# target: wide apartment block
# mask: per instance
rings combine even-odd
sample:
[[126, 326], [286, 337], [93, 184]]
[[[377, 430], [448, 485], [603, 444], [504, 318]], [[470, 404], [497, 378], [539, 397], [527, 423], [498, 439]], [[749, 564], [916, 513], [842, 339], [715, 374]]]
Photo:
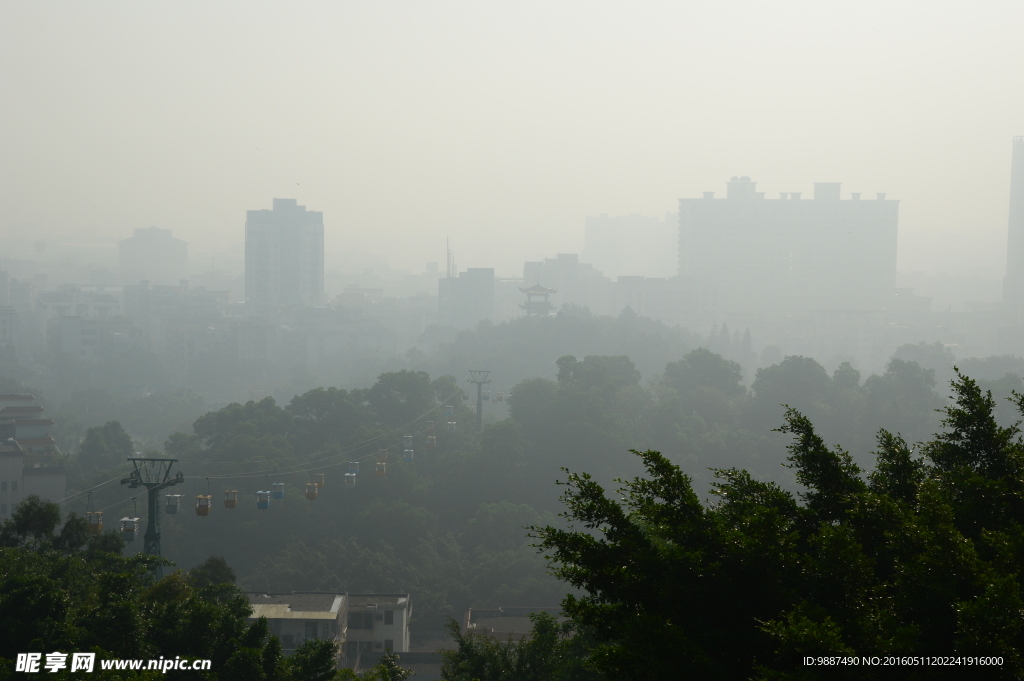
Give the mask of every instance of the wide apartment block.
[[882, 309], [895, 290], [898, 213], [899, 203], [880, 193], [872, 199], [863, 199], [857, 192], [842, 200], [839, 183], [815, 183], [813, 198], [807, 200], [799, 192], [783, 193], [777, 198], [767, 198], [748, 177], [733, 178], [727, 185], [726, 198], [714, 198], [714, 192], [705, 192], [703, 198], [679, 200], [679, 275], [712, 286], [719, 316], [735, 325], [826, 310], [864, 311]]
[[304, 642], [313, 639], [327, 639], [336, 641], [340, 647], [341, 654], [339, 662], [347, 667], [359, 667], [364, 658], [375, 658], [387, 651], [405, 653], [409, 651], [409, 624], [412, 610], [409, 593], [379, 593], [293, 592], [288, 594], [247, 593], [252, 610], [250, 620], [266, 616], [271, 633], [280, 638], [284, 651], [289, 655]]
[[324, 229], [322, 212], [308, 211], [293, 199], [273, 199], [273, 210], [247, 210], [245, 249], [245, 288], [246, 302], [257, 305], [314, 305], [323, 302], [324, 290]]

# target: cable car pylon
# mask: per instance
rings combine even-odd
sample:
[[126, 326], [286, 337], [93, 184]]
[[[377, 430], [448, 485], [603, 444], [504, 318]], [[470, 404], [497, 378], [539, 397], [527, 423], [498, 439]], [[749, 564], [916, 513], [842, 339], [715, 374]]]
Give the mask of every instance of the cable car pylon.
[[471, 378], [469, 382], [476, 384], [477, 388], [477, 404], [476, 408], [477, 432], [482, 431], [483, 385], [489, 383], [488, 376], [490, 372], [483, 370], [469, 370]]
[[[128, 461], [133, 464], [134, 469], [127, 478], [122, 479], [120, 483], [133, 489], [141, 486], [147, 488], [148, 494], [147, 527], [144, 537], [144, 545], [143, 552], [157, 557], [161, 557], [161, 543], [159, 503], [161, 490], [184, 482], [184, 476], [180, 471], [172, 478], [171, 469], [178, 459], [128, 457]], [[157, 579], [163, 578], [162, 566], [158, 563], [154, 569]]]

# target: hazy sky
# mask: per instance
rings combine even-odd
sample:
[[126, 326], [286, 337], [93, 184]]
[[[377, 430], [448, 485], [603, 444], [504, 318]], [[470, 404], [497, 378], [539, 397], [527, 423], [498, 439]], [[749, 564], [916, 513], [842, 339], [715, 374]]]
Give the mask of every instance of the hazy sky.
[[444, 238], [450, 237], [460, 266], [495, 266], [503, 276], [520, 273], [522, 261], [580, 249], [587, 214], [662, 214], [705, 189], [721, 192], [730, 175], [750, 175], [766, 192], [811, 191], [813, 181], [842, 181], [846, 193], [883, 191], [901, 200], [900, 269], [973, 268], [1001, 275], [1004, 255], [1011, 137], [1024, 134], [1024, 2], [944, 2], [536, 2], [18, 2], [0, 3], [0, 242], [10, 227], [128, 235], [134, 226], [168, 226], [196, 248], [227, 248], [242, 241], [245, 209], [269, 207], [273, 197], [291, 197], [325, 214], [327, 249], [386, 253], [393, 266], [420, 269], [426, 260], [444, 261]]

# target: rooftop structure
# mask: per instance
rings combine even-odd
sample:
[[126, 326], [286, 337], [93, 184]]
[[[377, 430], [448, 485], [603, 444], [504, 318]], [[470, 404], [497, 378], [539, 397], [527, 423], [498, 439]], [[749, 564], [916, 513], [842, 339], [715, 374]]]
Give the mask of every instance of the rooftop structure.
[[347, 596], [343, 593], [323, 592], [293, 592], [289, 594], [247, 593], [252, 610], [251, 619], [266, 617], [271, 633], [279, 637], [286, 653], [294, 652], [304, 641], [314, 639], [328, 639], [343, 644], [345, 640]]

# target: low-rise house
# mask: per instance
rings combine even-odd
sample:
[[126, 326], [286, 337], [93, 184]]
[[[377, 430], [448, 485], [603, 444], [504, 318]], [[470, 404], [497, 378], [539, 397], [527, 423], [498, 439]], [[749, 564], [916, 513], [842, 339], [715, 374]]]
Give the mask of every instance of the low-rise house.
[[355, 594], [348, 594], [348, 633], [345, 651], [350, 664], [354, 664], [361, 654], [371, 653], [396, 652], [403, 653], [409, 651], [409, 622], [412, 610], [409, 593]]
[[250, 619], [267, 618], [271, 634], [280, 638], [285, 653], [290, 654], [304, 642], [313, 639], [327, 639], [337, 641], [340, 650], [346, 642], [347, 594], [328, 592], [293, 592], [289, 594], [247, 593], [252, 609]]

